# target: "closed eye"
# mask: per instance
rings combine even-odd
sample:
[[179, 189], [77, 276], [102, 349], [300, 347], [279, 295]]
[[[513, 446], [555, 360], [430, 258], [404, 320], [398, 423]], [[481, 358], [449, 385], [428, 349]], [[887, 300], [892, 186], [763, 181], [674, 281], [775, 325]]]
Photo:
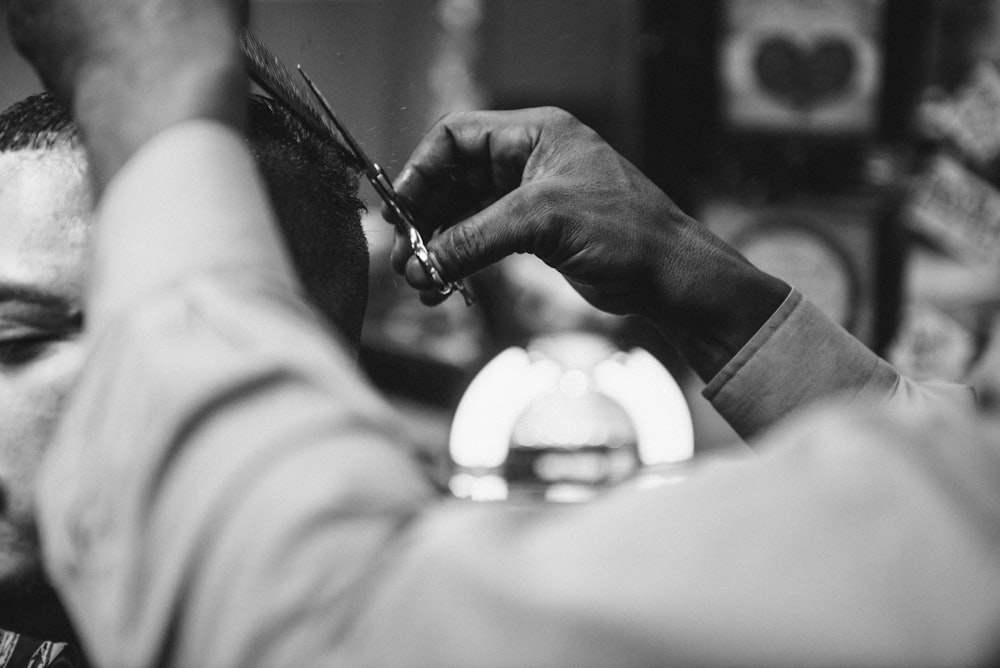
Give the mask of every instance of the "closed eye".
[[78, 335], [82, 328], [82, 315], [77, 313], [61, 326], [56, 329], [28, 329], [10, 333], [4, 336], [0, 336], [0, 366], [11, 368], [22, 366], [40, 358], [55, 344], [71, 339]]
[[0, 366], [11, 367], [16, 367], [24, 365], [41, 357], [51, 345], [66, 339], [63, 334], [51, 335], [29, 336], [0, 340]]

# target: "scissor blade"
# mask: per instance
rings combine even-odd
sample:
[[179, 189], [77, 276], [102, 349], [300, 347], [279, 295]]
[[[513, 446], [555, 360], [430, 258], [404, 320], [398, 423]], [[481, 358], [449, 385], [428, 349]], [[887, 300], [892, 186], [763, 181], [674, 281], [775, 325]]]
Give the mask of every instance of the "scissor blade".
[[342, 137], [344, 141], [362, 167], [369, 179], [375, 181], [378, 177], [378, 170], [375, 164], [364, 152], [358, 143], [337, 117], [325, 97], [299, 64], [298, 69], [299, 73], [305, 81], [314, 96], [322, 107], [328, 118]]
[[395, 215], [397, 227], [407, 236], [412, 251], [420, 263], [431, 277], [439, 292], [446, 296], [454, 291], [461, 292], [467, 306], [473, 305], [474, 301], [471, 295], [461, 281], [447, 283], [443, 280], [431, 261], [429, 252], [408, 210], [398, 198], [390, 180], [383, 170], [367, 156], [343, 124], [338, 119], [323, 94], [299, 64], [298, 70], [329, 120], [334, 126], [363, 169], [378, 195], [389, 207]]

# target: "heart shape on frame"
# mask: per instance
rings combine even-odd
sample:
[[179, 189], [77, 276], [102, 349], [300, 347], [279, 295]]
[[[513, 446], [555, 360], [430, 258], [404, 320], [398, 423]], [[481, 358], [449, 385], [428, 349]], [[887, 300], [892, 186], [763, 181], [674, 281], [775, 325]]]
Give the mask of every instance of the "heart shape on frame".
[[761, 41], [757, 47], [755, 61], [755, 72], [762, 89], [770, 96], [801, 111], [809, 111], [838, 97], [848, 91], [856, 70], [856, 57], [850, 43], [845, 39], [833, 36], [816, 39], [808, 43], [785, 36], [771, 36]]

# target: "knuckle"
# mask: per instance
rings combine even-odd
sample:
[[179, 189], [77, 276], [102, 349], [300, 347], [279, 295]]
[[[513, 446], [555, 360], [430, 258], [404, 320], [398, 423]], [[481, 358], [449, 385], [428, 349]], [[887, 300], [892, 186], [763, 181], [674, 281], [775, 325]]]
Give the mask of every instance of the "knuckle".
[[462, 112], [454, 111], [448, 111], [439, 116], [432, 127], [434, 130], [441, 131], [456, 121], [457, 117]]
[[550, 123], [566, 125], [577, 122], [577, 119], [569, 112], [559, 107], [553, 106], [542, 107], [541, 111], [543, 114]]
[[521, 239], [516, 241], [514, 250], [533, 253], [547, 261], [557, 258], [567, 237], [571, 233], [575, 223], [571, 192], [556, 180], [552, 180], [543, 186], [529, 187], [518, 193], [517, 205], [512, 208], [512, 213], [517, 220], [516, 228], [522, 230]]
[[552, 151], [564, 156], [572, 152], [571, 147], [590, 147], [604, 143], [599, 136], [593, 129], [586, 125], [569, 112], [557, 107], [546, 107], [541, 109], [540, 125], [548, 129], [551, 137]]
[[443, 272], [448, 273], [450, 269], [460, 269], [475, 264], [475, 260], [479, 255], [483, 246], [483, 238], [481, 232], [472, 225], [460, 225], [452, 228], [450, 236], [450, 252], [443, 257], [438, 255], [439, 262], [444, 259], [445, 263], [441, 268]]
[[584, 133], [591, 131], [589, 127], [584, 125], [575, 115], [561, 108], [552, 106], [543, 108], [544, 120], [547, 125], [563, 133], [570, 134], [575, 134]]
[[474, 111], [462, 110], [447, 112], [440, 118], [435, 127], [442, 134], [449, 138], [454, 134], [462, 132], [463, 128], [477, 125], [477, 121], [478, 113]]

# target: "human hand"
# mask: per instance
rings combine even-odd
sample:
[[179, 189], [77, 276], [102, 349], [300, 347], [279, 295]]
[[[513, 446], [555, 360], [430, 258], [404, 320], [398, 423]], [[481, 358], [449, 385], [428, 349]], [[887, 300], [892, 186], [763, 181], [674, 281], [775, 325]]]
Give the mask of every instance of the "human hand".
[[[458, 280], [512, 253], [532, 253], [561, 272], [573, 287], [596, 307], [615, 314], [648, 311], [649, 287], [658, 249], [670, 241], [670, 225], [688, 225], [691, 221], [660, 190], [594, 132], [567, 113], [551, 107], [508, 112], [475, 112], [452, 114], [439, 121], [414, 152], [395, 184], [399, 194], [411, 205], [425, 238], [437, 227], [444, 228], [428, 244], [445, 280]], [[442, 298], [412, 255], [404, 237], [397, 232], [392, 255], [393, 267], [421, 290], [423, 301], [434, 304]]]
[[35, 69], [47, 88], [72, 109], [87, 138], [99, 184], [106, 182], [139, 145], [171, 124], [193, 117], [207, 117], [238, 125], [242, 122], [246, 86], [236, 33], [246, 20], [248, 0], [7, 0], [8, 26], [14, 43]]
[[[444, 281], [458, 280], [512, 253], [532, 253], [554, 268], [591, 304], [610, 313], [643, 315], [656, 324], [704, 378], [709, 378], [745, 344], [788, 294], [789, 286], [757, 269], [704, 226], [683, 213], [670, 198], [590, 129], [565, 112], [551, 107], [516, 111], [455, 113], [442, 118], [418, 145], [395, 183], [398, 194], [409, 203], [425, 238], [439, 229], [426, 245]], [[420, 290], [423, 302], [433, 304], [442, 299], [398, 232], [392, 252], [392, 266]]]

